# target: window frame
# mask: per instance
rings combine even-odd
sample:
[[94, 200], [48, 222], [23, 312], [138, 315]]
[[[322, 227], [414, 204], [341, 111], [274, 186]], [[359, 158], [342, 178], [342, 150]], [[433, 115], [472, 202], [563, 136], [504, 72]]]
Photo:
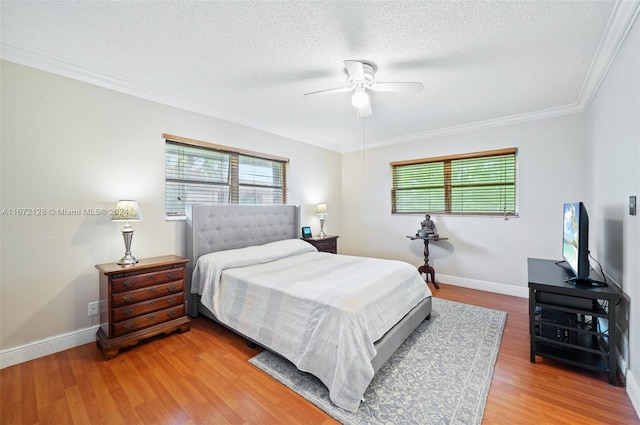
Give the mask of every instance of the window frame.
[[[170, 144], [205, 150], [229, 155], [228, 160], [228, 171], [227, 182], [223, 183], [210, 181], [204, 182], [205, 184], [209, 184], [213, 187], [228, 187], [228, 204], [240, 204], [240, 193], [242, 187], [255, 187], [277, 189], [281, 189], [281, 193], [283, 205], [287, 204], [289, 200], [289, 166], [290, 162], [288, 158], [241, 149], [168, 134], [161, 135], [165, 141], [164, 149], [165, 153], [165, 219], [185, 219], [185, 211], [170, 212], [168, 209], [167, 196], [167, 182], [175, 183], [181, 180], [174, 177], [169, 178], [167, 175], [167, 146]], [[267, 161], [281, 164], [282, 167], [280, 176], [282, 185], [267, 185], [242, 183], [239, 175], [241, 158], [254, 158], [259, 161]], [[186, 181], [190, 179], [182, 179]]]
[[[390, 162], [391, 180], [391, 213], [400, 215], [405, 214], [422, 214], [426, 213], [455, 216], [484, 216], [519, 217], [518, 204], [519, 189], [518, 166], [518, 149], [514, 147], [501, 149], [477, 152], [400, 161]], [[451, 178], [451, 163], [455, 161], [461, 161], [496, 157], [501, 157], [513, 156], [513, 211], [507, 211], [475, 212], [452, 211], [452, 189], [461, 187], [453, 184]], [[402, 189], [397, 188], [397, 180], [396, 171], [399, 167], [432, 164], [437, 164], [442, 162], [443, 166], [442, 175], [438, 175], [438, 179], [442, 179], [442, 184], [433, 187], [443, 188], [444, 194], [444, 209], [427, 211], [422, 210], [408, 211], [398, 211], [397, 200], [398, 196], [397, 191]], [[487, 186], [496, 185], [488, 183], [480, 186]]]

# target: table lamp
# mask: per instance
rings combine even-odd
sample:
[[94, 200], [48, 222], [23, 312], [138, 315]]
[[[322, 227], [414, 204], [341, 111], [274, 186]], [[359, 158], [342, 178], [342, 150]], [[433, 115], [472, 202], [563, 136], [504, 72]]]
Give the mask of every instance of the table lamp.
[[321, 230], [319, 234], [317, 235], [320, 237], [325, 237], [326, 235], [323, 230], [325, 219], [325, 214], [327, 214], [327, 208], [326, 204], [317, 204], [316, 209], [316, 214], [319, 215]]
[[129, 221], [142, 221], [142, 217], [137, 202], [132, 200], [119, 200], [111, 219], [113, 221], [126, 221], [125, 225], [122, 231], [125, 245], [125, 254], [117, 263], [121, 265], [130, 265], [135, 264], [139, 261], [131, 254], [131, 244], [134, 230], [132, 228]]

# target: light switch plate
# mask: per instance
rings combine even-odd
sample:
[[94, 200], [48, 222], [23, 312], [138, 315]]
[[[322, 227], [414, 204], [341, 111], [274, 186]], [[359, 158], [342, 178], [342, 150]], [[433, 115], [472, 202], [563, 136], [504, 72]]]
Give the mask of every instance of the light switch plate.
[[629, 199], [629, 215], [635, 216], [636, 214], [636, 196], [630, 196]]

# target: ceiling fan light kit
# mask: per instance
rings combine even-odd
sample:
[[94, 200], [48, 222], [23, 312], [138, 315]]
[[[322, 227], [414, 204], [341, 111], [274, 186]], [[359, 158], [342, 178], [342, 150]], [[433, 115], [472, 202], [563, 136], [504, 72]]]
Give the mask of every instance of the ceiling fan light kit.
[[362, 108], [368, 105], [370, 100], [368, 95], [363, 88], [358, 87], [352, 97], [351, 100], [353, 107], [358, 108], [356, 109]]
[[368, 95], [367, 90], [382, 92], [419, 92], [423, 90], [423, 84], [420, 82], [384, 82], [374, 83], [374, 79], [376, 68], [374, 64], [368, 62], [352, 60], [345, 60], [344, 63], [349, 86], [313, 92], [304, 94], [303, 96], [343, 93], [353, 91], [355, 91], [351, 98], [352, 106], [358, 110], [359, 116], [364, 117], [371, 115], [372, 111], [369, 94]]

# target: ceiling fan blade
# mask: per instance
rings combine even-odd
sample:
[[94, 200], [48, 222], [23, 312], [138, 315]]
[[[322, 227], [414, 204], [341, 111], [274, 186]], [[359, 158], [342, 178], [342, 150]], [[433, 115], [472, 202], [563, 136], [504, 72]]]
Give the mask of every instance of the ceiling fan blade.
[[370, 102], [366, 105], [357, 109], [360, 117], [366, 117], [371, 115], [372, 114], [372, 110]]
[[357, 81], [361, 81], [365, 79], [364, 70], [362, 62], [357, 61], [353, 60], [344, 60], [344, 64], [352, 80]]
[[353, 87], [343, 87], [339, 88], [336, 88], [324, 90], [313, 92], [303, 94], [303, 97], [314, 95], [325, 95], [341, 93], [347, 92], [353, 90]]
[[421, 92], [425, 86], [420, 82], [382, 82], [378, 83], [373, 83], [370, 87], [371, 90], [378, 92]]

